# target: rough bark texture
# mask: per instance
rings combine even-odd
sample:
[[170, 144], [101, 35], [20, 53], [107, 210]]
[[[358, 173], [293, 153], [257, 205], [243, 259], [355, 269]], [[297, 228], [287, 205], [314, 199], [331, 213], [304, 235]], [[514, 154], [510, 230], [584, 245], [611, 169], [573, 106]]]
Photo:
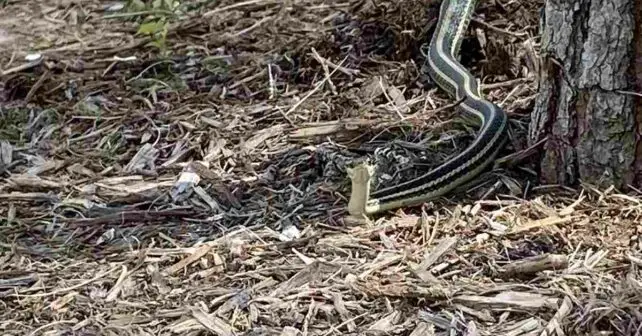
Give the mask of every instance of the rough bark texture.
[[642, 48], [638, 31], [641, 22], [640, 5], [635, 3], [639, 0], [547, 0], [544, 10], [544, 22], [542, 36], [542, 68], [539, 84], [539, 93], [532, 116], [529, 138], [531, 144], [547, 136], [540, 169], [543, 183], [573, 184], [581, 180], [604, 187], [613, 185], [619, 188], [628, 185], [639, 185], [640, 180], [635, 178], [642, 165], [638, 147], [638, 127], [640, 116], [640, 98], [631, 93], [640, 88], [642, 69]]
[[[633, 86], [636, 92], [642, 93], [642, 1], [636, 0], [635, 3], [634, 16], [636, 21], [634, 33], [634, 39], [633, 50], [634, 60], [633, 65], [631, 68], [631, 76], [634, 80], [634, 84]], [[637, 173], [635, 181], [638, 186], [642, 183], [642, 110], [642, 97], [637, 96], [634, 100], [634, 106], [637, 129], [637, 138], [638, 142], [637, 146], [635, 168]]]

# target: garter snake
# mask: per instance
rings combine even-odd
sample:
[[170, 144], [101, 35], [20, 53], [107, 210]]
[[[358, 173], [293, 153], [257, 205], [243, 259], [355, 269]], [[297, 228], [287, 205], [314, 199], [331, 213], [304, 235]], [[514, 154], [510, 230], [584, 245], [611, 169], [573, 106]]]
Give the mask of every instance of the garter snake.
[[459, 109], [478, 118], [481, 122], [479, 133], [470, 146], [456, 156], [419, 177], [393, 186], [370, 192], [370, 182], [375, 168], [367, 164], [362, 164], [348, 170], [348, 174], [352, 181], [352, 192], [348, 206], [348, 212], [352, 215], [366, 215], [406, 206], [415, 206], [432, 199], [439, 197], [474, 178], [492, 162], [505, 142], [505, 133], [507, 126], [507, 115], [499, 106], [483, 98], [476, 78], [458, 62], [458, 57], [462, 40], [465, 34], [478, 0], [442, 0], [437, 25], [430, 42], [426, 57], [428, 74], [436, 84], [453, 98], [460, 102]]

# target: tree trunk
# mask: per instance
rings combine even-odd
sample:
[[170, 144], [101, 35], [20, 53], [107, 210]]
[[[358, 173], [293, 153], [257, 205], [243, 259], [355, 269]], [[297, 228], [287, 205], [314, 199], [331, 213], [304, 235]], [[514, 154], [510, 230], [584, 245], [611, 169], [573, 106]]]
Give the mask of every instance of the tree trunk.
[[547, 0], [544, 8], [542, 40], [542, 61], [538, 95], [532, 115], [529, 137], [530, 145], [548, 136], [542, 152], [540, 171], [542, 182], [569, 185], [582, 181], [603, 187], [614, 186], [618, 188], [625, 188], [630, 185], [639, 186], [642, 181], [642, 147], [639, 136], [642, 131], [642, 99], [639, 94], [642, 90], [642, 6], [640, 0]]

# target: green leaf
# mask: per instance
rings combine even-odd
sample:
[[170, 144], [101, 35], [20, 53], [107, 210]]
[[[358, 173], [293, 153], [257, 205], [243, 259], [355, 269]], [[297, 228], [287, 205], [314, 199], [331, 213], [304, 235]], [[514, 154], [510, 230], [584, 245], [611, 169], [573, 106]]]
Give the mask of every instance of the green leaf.
[[177, 9], [179, 5], [179, 3], [178, 1], [170, 0], [165, 0], [165, 6], [168, 10], [173, 11]]
[[137, 34], [141, 34], [150, 35], [154, 34], [162, 30], [165, 24], [164, 22], [158, 21], [152, 21], [150, 22], [144, 23], [140, 25]]
[[128, 6], [128, 10], [132, 12], [142, 11], [146, 9], [146, 6], [144, 2], [140, 0], [131, 0], [131, 1]]
[[163, 49], [165, 47], [164, 43], [165, 44], [163, 40], [152, 40], [154, 41], [150, 41], [148, 44], [159, 49]]

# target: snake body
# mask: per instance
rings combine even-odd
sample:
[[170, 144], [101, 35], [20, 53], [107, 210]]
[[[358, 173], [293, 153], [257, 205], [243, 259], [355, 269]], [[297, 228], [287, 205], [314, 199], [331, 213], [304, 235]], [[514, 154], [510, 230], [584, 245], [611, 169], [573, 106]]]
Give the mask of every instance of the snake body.
[[481, 127], [477, 136], [471, 145], [458, 155], [419, 177], [390, 187], [370, 192], [370, 181], [374, 169], [367, 165], [361, 165], [347, 171], [352, 180], [352, 193], [348, 206], [349, 213], [353, 215], [372, 214], [391, 209], [407, 206], [414, 206], [443, 195], [475, 177], [492, 163], [505, 142], [508, 116], [501, 108], [483, 97], [476, 79], [457, 59], [463, 39], [478, 1], [474, 0], [442, 0], [438, 22], [429, 45], [427, 56], [428, 74], [438, 86], [456, 100], [461, 102], [458, 106], [462, 111], [478, 118], [481, 122]]

